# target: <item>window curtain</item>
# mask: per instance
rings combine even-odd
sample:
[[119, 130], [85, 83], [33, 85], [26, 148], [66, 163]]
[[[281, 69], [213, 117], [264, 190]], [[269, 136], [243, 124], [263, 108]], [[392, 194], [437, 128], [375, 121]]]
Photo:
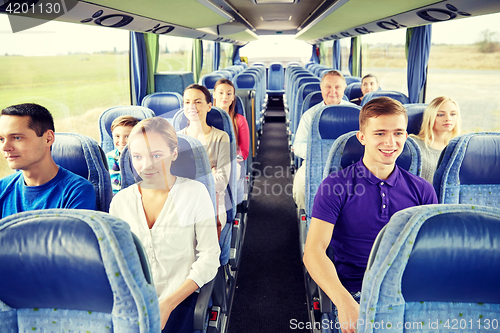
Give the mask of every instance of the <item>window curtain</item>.
[[196, 40], [193, 40], [193, 68], [194, 82], [199, 82], [201, 72], [203, 64], [203, 49], [202, 40], [198, 39], [194, 39]]
[[361, 74], [361, 40], [360, 36], [356, 36], [351, 38], [351, 45], [349, 59], [349, 70], [352, 76], [358, 76], [358, 78]]
[[130, 32], [130, 66], [131, 98], [133, 105], [140, 105], [144, 97], [148, 94], [155, 92], [154, 77], [157, 68], [159, 53], [159, 44], [158, 40], [159, 36], [154, 34], [147, 34], [136, 32]]
[[219, 69], [220, 63], [220, 42], [215, 42], [214, 45], [214, 56], [213, 67], [213, 71], [217, 71]]
[[140, 105], [143, 98], [147, 95], [148, 73], [146, 44], [143, 33], [134, 32], [130, 32], [130, 77], [132, 104], [135, 105]]
[[319, 47], [318, 49], [317, 45], [313, 45], [312, 48], [312, 54], [310, 60], [310, 62], [317, 64], [321, 63], [320, 62], [319, 57]]
[[340, 44], [339, 40], [334, 40], [333, 45], [333, 69], [341, 71], [341, 51]]
[[147, 57], [147, 69], [148, 67], [147, 76], [147, 94], [155, 93], [155, 89], [154, 74], [156, 73], [158, 64], [159, 54], [159, 35], [149, 33], [145, 33], [144, 38], [146, 47]]
[[233, 65], [237, 65], [241, 64], [241, 61], [239, 51], [241, 47], [241, 46], [233, 44], [233, 55], [232, 59]]
[[423, 97], [421, 95], [426, 83], [428, 62], [431, 44], [431, 37], [432, 25], [427, 25], [408, 29], [407, 30], [406, 47], [407, 63], [407, 81], [410, 103], [414, 103], [423, 102]]

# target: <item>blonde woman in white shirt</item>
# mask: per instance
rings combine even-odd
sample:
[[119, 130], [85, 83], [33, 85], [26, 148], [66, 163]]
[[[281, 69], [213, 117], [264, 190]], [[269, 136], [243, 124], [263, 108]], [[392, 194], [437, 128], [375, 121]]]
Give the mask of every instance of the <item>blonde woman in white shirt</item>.
[[164, 119], [156, 117], [141, 121], [133, 129], [129, 137], [128, 144], [133, 166], [143, 180], [117, 193], [111, 202], [110, 213], [126, 221], [131, 227], [132, 232], [137, 235], [145, 248], [151, 267], [153, 279], [159, 300], [162, 332], [193, 332], [193, 317], [197, 296], [196, 291], [215, 277], [219, 264], [220, 249], [217, 238], [215, 213], [209, 193], [204, 185], [196, 181], [172, 175], [170, 169], [172, 163], [177, 157], [177, 138], [174, 128]]

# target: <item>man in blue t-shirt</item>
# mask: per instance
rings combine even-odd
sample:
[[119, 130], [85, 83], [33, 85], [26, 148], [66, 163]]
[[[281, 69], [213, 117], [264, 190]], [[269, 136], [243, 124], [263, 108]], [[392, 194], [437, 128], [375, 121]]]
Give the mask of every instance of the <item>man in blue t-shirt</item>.
[[[353, 332], [359, 313], [359, 298], [362, 281], [371, 249], [377, 234], [396, 211], [414, 206], [438, 203], [435, 191], [430, 183], [396, 166], [395, 161], [402, 151], [407, 137], [406, 129], [408, 121], [406, 110], [402, 104], [390, 98], [382, 97], [368, 102], [360, 111], [360, 129], [356, 136], [365, 148], [363, 159], [341, 171], [333, 173], [324, 179], [317, 191], [312, 211], [312, 217], [304, 252], [304, 263], [313, 280], [325, 291], [336, 307], [338, 320], [343, 332]], [[333, 261], [325, 254], [330, 245], [333, 252]]]
[[96, 199], [93, 186], [89, 181], [58, 166], [51, 157], [51, 147], [55, 139], [53, 117], [47, 109], [37, 104], [26, 103], [8, 107], [2, 110], [0, 118], [0, 148], [10, 168], [19, 171], [0, 180], [0, 218], [24, 211], [53, 208], [96, 209]]

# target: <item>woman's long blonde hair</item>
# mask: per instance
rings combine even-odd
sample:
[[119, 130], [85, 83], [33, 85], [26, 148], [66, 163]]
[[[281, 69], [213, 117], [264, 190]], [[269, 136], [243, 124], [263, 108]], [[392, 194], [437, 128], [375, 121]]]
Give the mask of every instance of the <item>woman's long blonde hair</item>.
[[230, 85], [233, 89], [233, 93], [234, 97], [233, 101], [229, 107], [229, 111], [228, 113], [230, 116], [232, 121], [235, 137], [236, 145], [238, 145], [238, 133], [239, 133], [238, 129], [236, 111], [236, 107], [237, 97], [235, 93], [235, 87], [233, 83], [228, 79], [220, 79], [215, 83], [214, 88], [214, 95], [213, 102], [214, 100], [214, 105], [217, 106], [216, 104], [215, 91], [218, 86], [224, 84]]
[[425, 142], [427, 146], [431, 146], [434, 142], [434, 138], [435, 139], [433, 130], [438, 111], [442, 105], [446, 102], [450, 102], [456, 105], [457, 111], [457, 120], [455, 126], [446, 139], [446, 145], [453, 138], [460, 134], [461, 130], [461, 120], [459, 108], [458, 103], [452, 99], [448, 97], [444, 96], [440, 96], [431, 101], [424, 111], [421, 128], [419, 134], [416, 136]]

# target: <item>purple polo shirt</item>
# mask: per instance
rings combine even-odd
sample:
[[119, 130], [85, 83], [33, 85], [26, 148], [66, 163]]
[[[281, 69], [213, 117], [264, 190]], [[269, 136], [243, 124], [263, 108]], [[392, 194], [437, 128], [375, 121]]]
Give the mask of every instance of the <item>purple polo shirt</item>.
[[387, 180], [381, 180], [371, 173], [360, 161], [342, 170], [331, 174], [323, 180], [315, 197], [312, 213], [312, 217], [334, 224], [335, 226], [330, 245], [334, 252], [334, 262], [339, 278], [343, 285], [348, 291], [356, 292], [361, 290], [362, 281], [371, 249], [377, 235], [393, 214], [408, 207], [437, 203], [437, 197], [431, 184], [419, 177], [411, 174], [397, 166]]

